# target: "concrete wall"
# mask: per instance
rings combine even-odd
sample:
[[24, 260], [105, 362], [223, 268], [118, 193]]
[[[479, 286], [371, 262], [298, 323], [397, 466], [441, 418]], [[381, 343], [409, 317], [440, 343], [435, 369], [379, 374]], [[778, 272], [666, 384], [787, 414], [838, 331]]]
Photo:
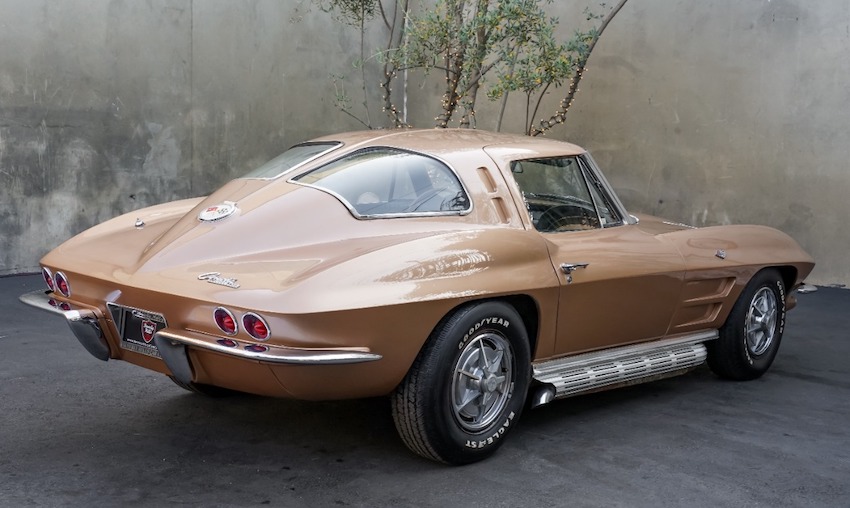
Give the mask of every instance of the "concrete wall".
[[795, 238], [814, 256], [818, 264], [810, 280], [819, 284], [850, 283], [850, 263], [846, 262], [850, 239], [850, 122], [850, 3], [843, 0], [747, 0], [630, 0], [604, 34], [590, 61], [590, 68], [565, 129], [553, 135], [564, 135], [591, 150], [629, 207], [695, 225], [757, 223], [778, 227]]
[[[355, 122], [334, 110], [328, 74], [348, 74], [359, 43], [357, 31], [335, 25], [307, 0], [0, 0], [0, 275], [36, 269], [38, 258], [54, 245], [94, 223], [126, 211], [175, 198], [203, 194], [298, 141], [323, 133], [359, 128]], [[850, 6], [843, 0], [752, 0], [631, 0], [609, 27], [594, 54], [567, 125], [550, 133], [590, 148], [629, 208], [698, 225], [746, 222], [768, 224], [790, 233], [814, 255], [819, 264], [811, 280], [820, 283], [850, 283], [850, 266], [843, 262], [850, 238], [850, 172], [846, 171], [850, 117], [842, 113], [850, 94]], [[435, 111], [416, 77], [411, 79], [411, 118], [418, 126], [430, 126]], [[508, 130], [520, 130], [519, 98], [512, 98]], [[555, 6], [565, 26], [582, 11], [580, 7]], [[496, 105], [483, 105], [479, 128], [493, 128], [485, 113]]]
[[0, 275], [37, 270], [39, 258], [58, 243], [96, 223], [127, 211], [172, 199], [206, 194], [231, 178], [280, 153], [293, 143], [327, 132], [355, 129], [357, 125], [335, 112], [328, 89], [328, 73], [345, 73], [350, 67], [350, 48], [359, 45], [357, 32], [340, 29], [308, 1], [248, 0], [0, 0]]

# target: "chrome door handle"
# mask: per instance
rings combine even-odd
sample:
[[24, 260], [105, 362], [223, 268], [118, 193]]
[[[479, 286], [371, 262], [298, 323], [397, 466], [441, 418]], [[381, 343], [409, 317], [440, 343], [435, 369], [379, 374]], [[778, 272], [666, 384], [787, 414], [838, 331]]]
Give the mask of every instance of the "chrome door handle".
[[565, 274], [570, 274], [576, 270], [586, 268], [590, 263], [563, 263], [559, 266]]

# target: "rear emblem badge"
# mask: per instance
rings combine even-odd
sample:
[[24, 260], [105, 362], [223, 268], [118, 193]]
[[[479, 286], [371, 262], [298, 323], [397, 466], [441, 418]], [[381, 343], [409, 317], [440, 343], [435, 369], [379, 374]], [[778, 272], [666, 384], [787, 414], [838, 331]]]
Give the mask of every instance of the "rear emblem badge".
[[225, 201], [224, 203], [206, 208], [199, 213], [198, 218], [199, 220], [209, 222], [216, 221], [227, 217], [233, 214], [237, 210], [236, 203], [228, 201]]
[[156, 323], [152, 321], [146, 320], [142, 320], [141, 325], [142, 337], [145, 343], [150, 343], [152, 340], [156, 331]]
[[209, 273], [200, 274], [198, 277], [199, 280], [204, 280], [210, 283], [224, 286], [237, 289], [241, 286], [237, 281], [237, 279], [222, 277], [219, 272], [207, 272]]

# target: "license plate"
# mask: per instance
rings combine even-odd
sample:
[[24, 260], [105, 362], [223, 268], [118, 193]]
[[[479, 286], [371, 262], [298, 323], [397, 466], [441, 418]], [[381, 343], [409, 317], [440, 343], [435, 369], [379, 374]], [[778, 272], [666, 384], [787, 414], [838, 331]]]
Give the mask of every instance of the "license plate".
[[165, 319], [162, 314], [129, 307], [125, 307], [110, 303], [108, 305], [114, 321], [121, 337], [120, 345], [123, 349], [158, 358], [162, 357], [153, 341], [154, 334], [167, 326]]

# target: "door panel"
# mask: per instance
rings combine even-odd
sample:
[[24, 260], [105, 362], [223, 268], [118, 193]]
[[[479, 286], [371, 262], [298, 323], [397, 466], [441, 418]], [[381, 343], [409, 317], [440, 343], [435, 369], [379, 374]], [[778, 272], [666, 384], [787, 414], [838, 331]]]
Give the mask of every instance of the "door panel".
[[[558, 233], [544, 233], [553, 265], [561, 276], [556, 351], [559, 355], [576, 353], [659, 338], [666, 334], [681, 295], [684, 272], [684, 261], [675, 246], [633, 225], [624, 225], [612, 228]], [[564, 263], [572, 264], [587, 263], [587, 267], [575, 269], [570, 275], [564, 273], [559, 266]]]

